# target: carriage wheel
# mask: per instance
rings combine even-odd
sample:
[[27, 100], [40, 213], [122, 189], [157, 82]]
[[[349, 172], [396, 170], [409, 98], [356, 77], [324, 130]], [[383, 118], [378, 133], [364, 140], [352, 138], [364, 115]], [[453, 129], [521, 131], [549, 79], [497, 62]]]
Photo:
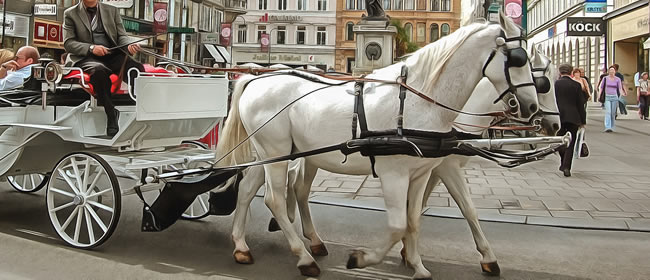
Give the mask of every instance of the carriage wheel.
[[[199, 195], [197, 197], [181, 216], [182, 219], [189, 220], [198, 220], [208, 216], [209, 214], [209, 205], [208, 201], [210, 196], [210, 192], [206, 192]], [[203, 149], [208, 149], [207, 145], [201, 142], [197, 141], [186, 141], [181, 144], [181, 146], [193, 147], [197, 147]], [[192, 166], [188, 166], [187, 168], [192, 168]]]
[[80, 152], [71, 154], [65, 157], [57, 164], [52, 173], [46, 189], [46, 201], [50, 220], [57, 234], [67, 243], [74, 247], [81, 248], [92, 248], [100, 245], [106, 241], [114, 231], [118, 223], [121, 207], [121, 194], [117, 178], [108, 163], [100, 157], [91, 153]]
[[50, 177], [44, 174], [35, 173], [31, 174], [27, 174], [11, 176], [7, 176], [8, 181], [11, 186], [16, 190], [20, 192], [27, 193], [35, 192], [41, 190], [47, 183], [49, 178]]

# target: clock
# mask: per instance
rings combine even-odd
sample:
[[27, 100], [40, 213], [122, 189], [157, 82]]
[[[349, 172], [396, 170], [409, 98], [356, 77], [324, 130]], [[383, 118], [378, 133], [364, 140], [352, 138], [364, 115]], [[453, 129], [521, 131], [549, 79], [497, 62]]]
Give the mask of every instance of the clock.
[[164, 9], [159, 9], [154, 13], [154, 17], [155, 21], [162, 22], [166, 21], [167, 19], [167, 11]]
[[508, 3], [505, 7], [505, 14], [510, 17], [513, 18], [517, 18], [521, 17], [522, 13], [522, 8], [520, 4], [515, 2], [510, 2], [512, 3]]

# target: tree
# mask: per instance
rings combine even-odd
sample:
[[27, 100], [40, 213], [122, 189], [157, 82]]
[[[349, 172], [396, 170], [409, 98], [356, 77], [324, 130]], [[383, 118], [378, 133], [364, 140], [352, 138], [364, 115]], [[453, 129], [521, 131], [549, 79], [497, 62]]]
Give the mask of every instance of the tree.
[[404, 55], [415, 51], [419, 48], [416, 43], [410, 42], [409, 37], [405, 29], [400, 20], [394, 19], [389, 23], [397, 28], [397, 33], [395, 37], [395, 41], [396, 57], [400, 57]]

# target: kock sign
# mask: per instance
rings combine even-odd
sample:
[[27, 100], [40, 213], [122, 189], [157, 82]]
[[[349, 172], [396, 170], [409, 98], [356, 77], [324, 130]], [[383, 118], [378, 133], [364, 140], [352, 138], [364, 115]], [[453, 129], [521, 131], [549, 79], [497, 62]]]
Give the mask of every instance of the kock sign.
[[572, 18], [567, 18], [567, 36], [600, 36], [606, 34], [606, 22], [602, 18], [596, 17], [576, 17]]

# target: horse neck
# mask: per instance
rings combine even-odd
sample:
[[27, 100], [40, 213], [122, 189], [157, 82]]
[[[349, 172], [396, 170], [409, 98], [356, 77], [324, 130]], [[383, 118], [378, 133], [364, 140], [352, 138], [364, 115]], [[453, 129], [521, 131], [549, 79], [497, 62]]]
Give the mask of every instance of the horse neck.
[[[462, 112], [477, 113], [482, 113], [505, 110], [503, 102], [497, 102], [496, 104], [493, 102], [499, 95], [494, 87], [489, 81], [488, 79], [481, 79], [463, 108]], [[457, 126], [461, 131], [472, 134], [480, 135], [485, 130], [481, 127], [487, 127], [491, 125], [495, 117], [486, 117], [476, 116], [460, 113], [455, 120]]]

